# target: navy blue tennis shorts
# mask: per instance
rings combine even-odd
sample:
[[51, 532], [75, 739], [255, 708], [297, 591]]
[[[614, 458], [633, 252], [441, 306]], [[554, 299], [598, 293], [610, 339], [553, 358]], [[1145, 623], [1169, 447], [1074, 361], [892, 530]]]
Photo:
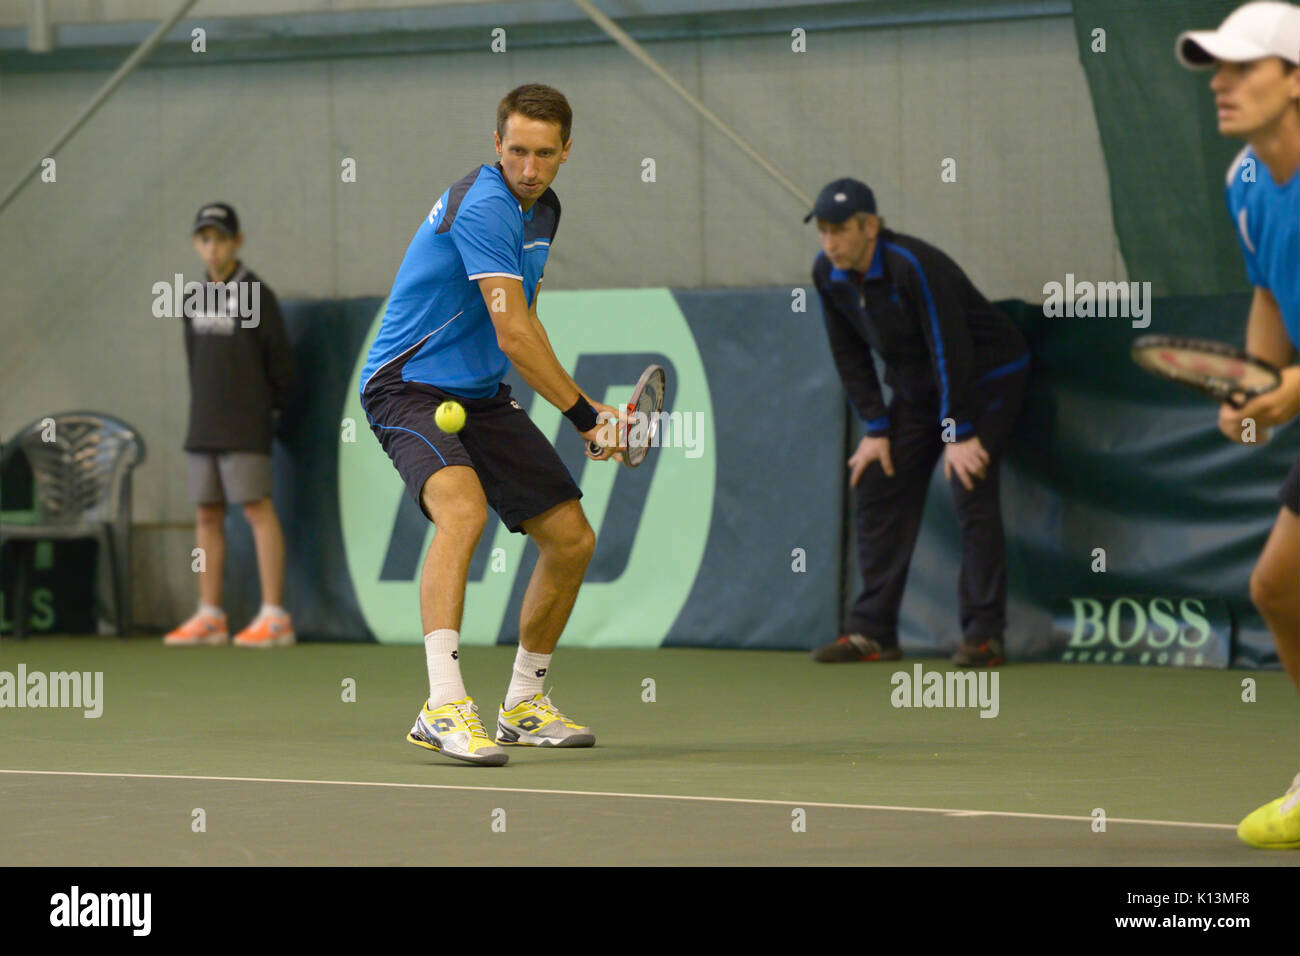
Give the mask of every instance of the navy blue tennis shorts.
[[1300, 457], [1298, 457], [1289, 474], [1278, 496], [1281, 503], [1296, 515], [1300, 517]]
[[[412, 498], [424, 510], [420, 494], [429, 476], [450, 465], [466, 465], [479, 476], [488, 503], [511, 532], [522, 533], [522, 523], [568, 500], [581, 499], [582, 493], [552, 444], [533, 423], [522, 406], [511, 397], [511, 389], [503, 383], [495, 395], [480, 399], [460, 397], [423, 383], [406, 382], [366, 390], [362, 395], [362, 404], [373, 432], [391, 459]], [[456, 400], [466, 409], [466, 425], [456, 434], [445, 433], [435, 423], [436, 408], [446, 400]]]

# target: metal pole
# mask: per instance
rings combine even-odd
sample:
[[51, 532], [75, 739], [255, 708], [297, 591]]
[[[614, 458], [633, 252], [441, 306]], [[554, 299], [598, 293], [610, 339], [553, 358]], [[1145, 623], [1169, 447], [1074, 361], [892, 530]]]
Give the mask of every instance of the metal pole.
[[40, 169], [44, 160], [52, 156], [87, 122], [131, 72], [149, 55], [162, 39], [184, 16], [198, 0], [182, 0], [181, 4], [170, 17], [159, 25], [124, 62], [86, 105], [65, 130], [58, 135], [48, 148], [39, 155], [31, 166], [14, 184], [0, 201], [1, 213]]
[[47, 53], [53, 50], [52, 32], [49, 15], [48, 0], [30, 0], [29, 7], [28, 39], [27, 46], [30, 53]]
[[575, 4], [601, 29], [635, 58], [644, 65], [733, 142], [750, 158], [807, 208], [811, 207], [812, 199], [718, 116], [685, 88], [639, 44], [588, 0], [572, 0]]

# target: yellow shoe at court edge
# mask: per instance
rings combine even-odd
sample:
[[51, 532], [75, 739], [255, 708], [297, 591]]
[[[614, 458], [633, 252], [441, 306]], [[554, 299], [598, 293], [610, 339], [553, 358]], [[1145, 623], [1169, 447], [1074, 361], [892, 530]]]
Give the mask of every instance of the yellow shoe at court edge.
[[451, 758], [486, 766], [499, 766], [507, 763], [508, 755], [505, 750], [493, 743], [484, 728], [472, 698], [465, 697], [430, 710], [427, 699], [413, 727], [406, 737], [408, 742]]
[[1286, 794], [1257, 809], [1242, 820], [1237, 831], [1240, 839], [1246, 843], [1259, 848], [1288, 849], [1300, 849], [1300, 774], [1297, 774]]
[[581, 726], [560, 712], [551, 702], [548, 696], [539, 693], [507, 710], [503, 703], [499, 711], [496, 742], [503, 745], [559, 747], [589, 747], [595, 744], [595, 736], [589, 727]]

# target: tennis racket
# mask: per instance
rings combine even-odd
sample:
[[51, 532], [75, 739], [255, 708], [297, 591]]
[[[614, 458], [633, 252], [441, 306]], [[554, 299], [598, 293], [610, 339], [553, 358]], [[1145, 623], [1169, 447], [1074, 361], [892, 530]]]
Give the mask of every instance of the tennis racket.
[[[636, 467], [643, 462], [657, 437], [660, 422], [659, 413], [662, 409], [666, 388], [666, 377], [664, 369], [658, 365], [650, 365], [642, 372], [626, 408], [627, 415], [640, 417], [629, 429], [626, 421], [619, 423], [620, 429], [626, 428], [626, 450], [621, 458], [627, 467]], [[599, 455], [603, 449], [596, 441], [589, 441], [588, 445], [592, 455]]]
[[1176, 337], [1148, 335], [1134, 340], [1130, 354], [1137, 365], [1155, 376], [1192, 388], [1218, 401], [1240, 409], [1253, 399], [1278, 387], [1281, 381], [1281, 373], [1273, 365], [1242, 350], [1214, 341]]

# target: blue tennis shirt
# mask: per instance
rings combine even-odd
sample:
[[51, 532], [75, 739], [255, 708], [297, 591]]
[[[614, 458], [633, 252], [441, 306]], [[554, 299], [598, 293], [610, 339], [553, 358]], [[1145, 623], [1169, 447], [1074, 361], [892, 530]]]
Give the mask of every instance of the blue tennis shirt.
[[1296, 348], [1300, 350], [1300, 171], [1295, 172], [1286, 184], [1277, 185], [1267, 167], [1256, 157], [1252, 147], [1246, 146], [1230, 166], [1227, 175], [1226, 199], [1242, 249], [1249, 279], [1254, 286], [1267, 288], [1277, 302], [1287, 334]]
[[482, 165], [459, 180], [443, 193], [413, 237], [396, 276], [378, 335], [370, 349], [361, 377], [362, 392], [379, 371], [381, 382], [421, 382], [467, 398], [482, 398], [495, 394], [510, 365], [500, 346], [477, 280], [498, 275], [521, 280], [528, 305], [533, 303], [560, 216], [560, 201], [548, 188], [526, 214], [497, 166]]

